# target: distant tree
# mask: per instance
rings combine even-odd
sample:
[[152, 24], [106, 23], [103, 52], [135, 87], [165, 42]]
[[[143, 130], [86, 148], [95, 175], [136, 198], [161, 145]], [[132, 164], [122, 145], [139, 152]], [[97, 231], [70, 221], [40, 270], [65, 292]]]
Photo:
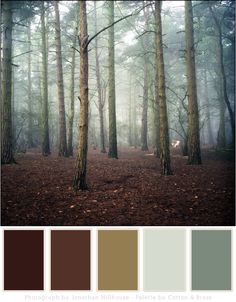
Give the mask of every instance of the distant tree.
[[165, 75], [164, 66], [163, 49], [162, 34], [161, 11], [161, 5], [162, 1], [156, 1], [155, 4], [156, 29], [156, 63], [157, 69], [158, 91], [159, 108], [160, 128], [160, 152], [161, 174], [164, 175], [168, 175], [172, 174], [170, 162], [169, 139], [168, 124], [167, 107], [166, 103], [165, 82]]
[[32, 114], [33, 116], [32, 109], [32, 81], [31, 62], [31, 21], [29, 18], [27, 34], [28, 38], [28, 80], [28, 133], [27, 131], [28, 137], [28, 147], [30, 148], [34, 147], [33, 136], [33, 119]]
[[186, 49], [186, 57], [187, 79], [187, 83], [188, 105], [188, 164], [201, 164], [200, 138], [199, 133], [199, 117], [197, 97], [196, 79], [195, 62], [195, 57], [193, 24], [193, 20], [192, 5], [191, 1], [185, 1], [185, 27]]
[[[204, 71], [204, 91], [206, 106], [206, 119], [208, 135], [208, 141], [211, 146], [215, 145], [214, 144], [213, 134], [211, 122], [210, 107], [208, 91], [208, 79], [207, 70], [205, 66]], [[207, 62], [206, 63], [207, 65]]]
[[[148, 120], [147, 116], [148, 112], [148, 96], [149, 98], [148, 91], [148, 66], [147, 53], [145, 53], [144, 56], [144, 73], [143, 92], [142, 115], [141, 132], [141, 150], [144, 151], [148, 150], [147, 136], [148, 130]], [[144, 11], [143, 9], [144, 14], [145, 26], [145, 30], [148, 30], [148, 14], [147, 7], [144, 7]], [[148, 36], [145, 34], [143, 37], [143, 48], [145, 52], [147, 52], [148, 42]]]
[[67, 157], [68, 155], [67, 148], [66, 127], [65, 111], [64, 96], [64, 89], [63, 76], [62, 63], [61, 42], [60, 17], [59, 13], [58, 2], [56, 1], [54, 2], [55, 12], [55, 35], [56, 49], [57, 71], [57, 82], [58, 88], [59, 110], [59, 148], [58, 155]]
[[41, 28], [42, 50], [42, 155], [47, 157], [50, 153], [50, 146], [49, 133], [48, 112], [48, 65], [47, 44], [47, 37], [45, 21], [45, 10], [44, 1], [42, 1], [41, 4]]
[[76, 14], [76, 21], [73, 38], [72, 54], [71, 65], [71, 74], [70, 93], [70, 114], [68, 120], [68, 156], [73, 156], [73, 134], [74, 114], [74, 101], [75, 95], [74, 97], [75, 91], [75, 55], [77, 40], [79, 24], [79, 0], [77, 3], [78, 7], [78, 11]]
[[[106, 153], [105, 142], [104, 122], [104, 114], [105, 98], [103, 97], [101, 80], [100, 67], [98, 52], [98, 37], [96, 37], [95, 40], [95, 50], [96, 70], [96, 79], [97, 83], [98, 99], [99, 123], [100, 121], [100, 143], [101, 153]], [[96, 5], [97, 1], [94, 1], [94, 14], [95, 32], [99, 31], [98, 30], [97, 25], [97, 9]]]
[[12, 126], [12, 108], [11, 104], [12, 88], [12, 28], [13, 24], [12, 11], [12, 1], [2, 1], [2, 12], [3, 34], [3, 41], [2, 45], [3, 51], [2, 74], [2, 93], [1, 110], [2, 114], [1, 123], [1, 164], [10, 164], [15, 162], [13, 152]]
[[[108, 52], [108, 71], [109, 75], [108, 84], [108, 97], [109, 119], [109, 148], [108, 157], [113, 158], [118, 158], [117, 143], [116, 117], [116, 102], [115, 97], [116, 99], [115, 92], [115, 71], [114, 48], [114, 26], [109, 27]], [[114, 22], [114, 1], [109, 1], [108, 3], [107, 1], [108, 9], [108, 16], [109, 24], [115, 23]]]

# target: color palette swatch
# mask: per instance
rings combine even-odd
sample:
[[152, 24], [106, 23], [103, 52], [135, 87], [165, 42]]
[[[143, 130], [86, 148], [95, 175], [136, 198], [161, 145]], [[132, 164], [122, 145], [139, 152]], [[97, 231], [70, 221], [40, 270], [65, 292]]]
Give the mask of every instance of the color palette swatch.
[[227, 230], [193, 230], [192, 233], [192, 290], [231, 290], [231, 231]]
[[144, 291], [184, 291], [186, 288], [186, 231], [183, 229], [171, 230], [173, 229], [146, 229], [144, 232], [144, 260], [143, 264], [144, 268]]
[[98, 290], [137, 290], [138, 278], [138, 259], [137, 255], [138, 249], [137, 243], [138, 243], [137, 235], [137, 231], [129, 230], [103, 230], [98, 231]]
[[59, 230], [53, 231], [51, 233], [51, 290], [90, 290], [90, 231], [67, 230], [63, 231]]
[[5, 230], [4, 233], [4, 290], [43, 290], [43, 231], [39, 230]]
[[[50, 280], [50, 290], [63, 290], [88, 291], [96, 289], [98, 291], [134, 291], [157, 292], [184, 291], [188, 290], [187, 284], [191, 285], [191, 291], [229, 291], [232, 287], [232, 230], [216, 229], [195, 229], [190, 231], [188, 236], [185, 228], [146, 228], [142, 230], [126, 229], [105, 229], [98, 229], [96, 233], [89, 230], [66, 229], [62, 230], [4, 230], [4, 290], [44, 290], [44, 283], [48, 284]], [[44, 239], [44, 233], [50, 234], [50, 242]], [[50, 262], [50, 275], [48, 276], [49, 267], [44, 271], [44, 265], [48, 266]], [[91, 288], [91, 279], [95, 280]]]

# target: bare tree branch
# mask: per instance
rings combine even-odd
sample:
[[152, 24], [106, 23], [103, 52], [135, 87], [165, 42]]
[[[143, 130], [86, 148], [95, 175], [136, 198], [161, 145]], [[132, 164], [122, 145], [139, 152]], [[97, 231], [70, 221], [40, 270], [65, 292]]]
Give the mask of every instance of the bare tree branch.
[[12, 59], [20, 56], [25, 54], [30, 53], [33, 51], [31, 50], [26, 52], [25, 52], [18, 55], [12, 57]]
[[151, 5], [151, 3], [148, 3], [148, 4], [144, 6], [136, 12], [134, 12], [128, 15], [124, 16], [119, 19], [115, 21], [109, 25], [105, 27], [99, 31], [95, 34], [89, 39], [88, 40], [85, 46], [85, 49], [89, 45], [91, 41], [104, 31], [108, 29], [121, 21], [130, 17], [138, 14], [146, 7]]

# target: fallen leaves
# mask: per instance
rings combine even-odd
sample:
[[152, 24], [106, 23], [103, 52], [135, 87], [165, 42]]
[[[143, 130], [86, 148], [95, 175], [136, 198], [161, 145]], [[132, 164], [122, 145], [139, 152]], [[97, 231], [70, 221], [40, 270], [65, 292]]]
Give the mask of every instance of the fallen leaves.
[[120, 152], [119, 160], [112, 161], [108, 160], [106, 155], [102, 154], [98, 151], [89, 154], [88, 167], [88, 173], [89, 191], [73, 193], [72, 182], [74, 171], [74, 164], [75, 158], [60, 158], [55, 155], [45, 158], [36, 153], [24, 154], [17, 159], [20, 165], [11, 165], [2, 166], [2, 225], [161, 225], [234, 225], [234, 169], [232, 162], [216, 158], [207, 154], [203, 155], [204, 165], [194, 167], [186, 164], [186, 160], [180, 156], [172, 158], [172, 168], [175, 174], [170, 177], [160, 177], [160, 171], [159, 160], [152, 156], [145, 157], [143, 152], [139, 150], [124, 150]]

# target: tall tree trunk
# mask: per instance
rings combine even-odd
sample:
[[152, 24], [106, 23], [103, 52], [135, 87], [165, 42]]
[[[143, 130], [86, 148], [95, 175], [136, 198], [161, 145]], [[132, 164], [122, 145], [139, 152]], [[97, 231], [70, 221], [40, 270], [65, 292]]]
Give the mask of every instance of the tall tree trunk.
[[132, 146], [133, 145], [132, 132], [132, 86], [131, 75], [131, 71], [129, 74], [129, 97], [128, 114], [128, 142], [129, 146]]
[[58, 2], [56, 1], [54, 2], [55, 10], [55, 36], [56, 48], [57, 70], [57, 82], [58, 88], [59, 110], [59, 146], [58, 155], [61, 156], [68, 156], [67, 148], [66, 129], [65, 111], [64, 96], [63, 72], [62, 67], [61, 41], [60, 30], [60, 20]]
[[[109, 74], [108, 87], [109, 91], [108, 94], [109, 116], [109, 148], [108, 157], [113, 158], [118, 158], [117, 145], [117, 141], [116, 118], [116, 111], [115, 88], [115, 63], [114, 56], [115, 58], [114, 49], [114, 26], [112, 26], [107, 30], [109, 31], [108, 54], [108, 62]], [[106, 4], [108, 4], [109, 24], [112, 24], [114, 21], [114, 1], [110, 1]]]
[[163, 55], [162, 33], [161, 14], [161, 1], [155, 1], [156, 27], [156, 59], [158, 86], [159, 111], [160, 119], [160, 152], [161, 174], [164, 175], [168, 175], [172, 174], [170, 163], [169, 139], [168, 126], [167, 107], [166, 103], [165, 82], [164, 60]]
[[2, 114], [1, 125], [1, 164], [10, 164], [15, 162], [13, 154], [12, 124], [12, 108], [11, 104], [12, 88], [12, 28], [13, 24], [12, 13], [12, 3], [9, 1], [3, 1], [2, 6], [2, 11], [3, 33], [3, 51], [2, 74], [2, 103], [1, 101], [2, 106], [1, 110]]
[[[134, 92], [133, 103], [132, 101], [133, 105], [133, 137], [134, 141], [133, 143], [135, 148], [137, 148], [138, 144], [138, 137], [137, 120], [137, 109], [136, 92], [135, 88], [136, 84], [135, 86], [134, 84]], [[138, 83], [137, 85], [138, 86]]]
[[80, 22], [80, 34], [79, 39], [80, 43], [80, 107], [79, 130], [79, 142], [77, 158], [76, 163], [76, 168], [73, 187], [76, 192], [79, 189], [83, 190], [87, 189], [86, 174], [87, 160], [88, 138], [88, 54], [87, 43], [88, 39], [87, 28], [86, 2], [87, 1], [80, 1], [80, 14], [79, 18]]
[[44, 3], [42, 0], [41, 15], [41, 24], [42, 46], [42, 155], [47, 157], [50, 153], [50, 145], [49, 134], [48, 113], [48, 66], [47, 45], [47, 38], [45, 22], [45, 10]]
[[214, 144], [213, 133], [211, 123], [210, 106], [209, 102], [208, 89], [208, 84], [207, 86], [208, 81], [207, 72], [206, 68], [204, 68], [204, 90], [206, 106], [206, 114], [207, 124], [208, 138], [208, 142], [212, 147]]
[[[96, 37], [95, 40], [95, 49], [96, 69], [96, 76], [98, 95], [98, 109], [99, 113], [100, 131], [100, 143], [101, 153], [106, 153], [105, 143], [104, 124], [104, 99], [102, 99], [102, 92], [101, 81], [100, 68], [98, 52], [98, 37]], [[94, 16], [95, 28], [95, 32], [98, 32], [97, 25], [97, 13], [96, 2], [98, 1], [94, 1]]]
[[[155, 130], [154, 139], [154, 155], [158, 158], [160, 158], [160, 106], [159, 102], [158, 83], [158, 79], [157, 66], [156, 66], [155, 85], [155, 97], [153, 109], [154, 109], [154, 132]], [[156, 65], [157, 63], [157, 57], [156, 58]], [[157, 56], [157, 54], [155, 55]], [[157, 48], [157, 45], [156, 46]]]
[[34, 147], [33, 136], [33, 127], [32, 108], [32, 90], [31, 71], [31, 23], [29, 20], [28, 27], [28, 33], [27, 31], [28, 39], [28, 52], [29, 50], [28, 57], [28, 147], [30, 148]]
[[225, 126], [225, 114], [226, 106], [224, 101], [221, 97], [219, 100], [220, 114], [220, 116], [219, 127], [217, 135], [217, 147], [220, 148], [225, 148], [226, 146]]
[[[74, 99], [75, 75], [75, 50], [73, 47], [72, 51], [71, 70], [70, 97], [70, 114], [68, 120], [68, 156], [73, 156], [73, 130], [74, 112]], [[76, 45], [75, 41], [77, 40], [77, 37], [76, 34], [74, 38], [76, 40], [73, 42], [73, 46], [76, 47]]]
[[226, 142], [225, 123], [225, 116], [226, 106], [223, 95], [222, 83], [220, 74], [218, 71], [217, 76], [218, 74], [218, 80], [215, 85], [215, 88], [217, 93], [219, 105], [219, 118], [220, 116], [219, 122], [219, 126], [217, 136], [217, 147], [220, 148], [225, 148], [226, 146]]
[[199, 135], [199, 117], [197, 97], [196, 78], [195, 64], [194, 43], [193, 21], [192, 6], [191, 1], [185, 1], [185, 27], [186, 49], [187, 84], [188, 96], [188, 164], [201, 164], [200, 138]]
[[76, 44], [78, 33], [78, 29], [79, 23], [78, 25], [79, 19], [79, 2], [77, 2], [78, 7], [78, 11], [76, 14], [76, 21], [73, 40], [72, 56], [71, 65], [71, 69], [70, 98], [70, 113], [68, 121], [68, 156], [73, 156], [73, 134], [74, 114], [74, 106], [75, 80], [75, 52]]
[[141, 133], [141, 149], [142, 151], [146, 151], [148, 150], [147, 135], [147, 121], [148, 103], [148, 72], [147, 61], [145, 58], [144, 67], [144, 78], [143, 95], [142, 114]]
[[[143, 95], [142, 114], [141, 133], [141, 150], [144, 151], [148, 150], [147, 136], [148, 126], [147, 122], [148, 104], [148, 65], [147, 54], [145, 54], [144, 57], [144, 76], [143, 91]], [[143, 39], [143, 48], [145, 53], [148, 46], [148, 36], [144, 34]], [[148, 30], [148, 22], [147, 9], [148, 8], [144, 7], [144, 11], [145, 29]]]
[[233, 110], [232, 110], [227, 91], [227, 84], [225, 72], [224, 63], [224, 52], [223, 47], [222, 34], [221, 25], [215, 14], [215, 13], [210, 5], [209, 4], [209, 8], [215, 22], [215, 29], [217, 36], [217, 61], [218, 61], [221, 78], [222, 84], [223, 93], [223, 97], [229, 113], [230, 122], [232, 133], [232, 146], [234, 146], [235, 136], [235, 119]]

